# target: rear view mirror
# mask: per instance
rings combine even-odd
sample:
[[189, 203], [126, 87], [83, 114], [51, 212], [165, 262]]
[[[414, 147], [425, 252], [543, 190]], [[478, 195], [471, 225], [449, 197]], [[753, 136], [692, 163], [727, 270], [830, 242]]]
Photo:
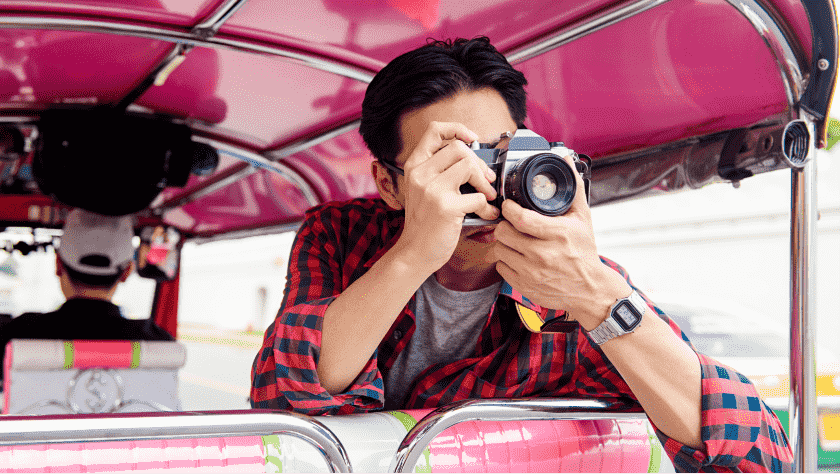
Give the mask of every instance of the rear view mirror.
[[158, 226], [143, 228], [140, 234], [141, 241], [136, 253], [136, 264], [137, 274], [142, 277], [162, 281], [172, 280], [177, 276], [180, 260], [180, 235], [177, 230], [171, 227]]

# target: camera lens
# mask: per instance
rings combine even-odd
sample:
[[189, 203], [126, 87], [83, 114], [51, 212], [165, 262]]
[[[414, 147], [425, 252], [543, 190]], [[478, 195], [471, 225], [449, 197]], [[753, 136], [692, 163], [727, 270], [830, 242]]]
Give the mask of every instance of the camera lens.
[[541, 200], [549, 200], [556, 194], [557, 186], [556, 181], [548, 174], [541, 173], [534, 176], [531, 185], [535, 196]]
[[531, 209], [544, 215], [553, 216], [560, 215], [568, 211], [575, 196], [576, 186], [574, 171], [563, 158], [551, 153], [543, 153], [523, 159], [510, 169], [506, 178], [506, 198], [512, 199], [526, 209]]

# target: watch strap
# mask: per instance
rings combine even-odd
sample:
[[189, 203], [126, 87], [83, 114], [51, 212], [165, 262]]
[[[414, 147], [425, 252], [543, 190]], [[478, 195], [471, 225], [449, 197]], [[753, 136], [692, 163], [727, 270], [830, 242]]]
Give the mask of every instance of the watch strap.
[[634, 290], [629, 297], [618, 299], [615, 304], [611, 307], [609, 315], [600, 325], [588, 333], [591, 338], [596, 344], [600, 345], [613, 338], [619, 336], [632, 332], [635, 328], [635, 326], [626, 332], [614, 319], [614, 311], [617, 305], [623, 301], [627, 301], [643, 316], [647, 309], [647, 305], [644, 299]]

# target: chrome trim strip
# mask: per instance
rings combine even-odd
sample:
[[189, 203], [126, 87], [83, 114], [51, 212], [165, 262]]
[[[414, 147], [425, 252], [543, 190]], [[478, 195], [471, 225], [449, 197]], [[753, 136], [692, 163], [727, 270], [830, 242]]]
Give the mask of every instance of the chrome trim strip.
[[[789, 435], [793, 456], [793, 467], [795, 472], [817, 472], [817, 410], [815, 356], [816, 328], [812, 317], [816, 315], [816, 242], [817, 203], [816, 180], [816, 159], [811, 159], [800, 169], [792, 169], [791, 173], [790, 294], [790, 378]], [[811, 136], [809, 143], [809, 155], [814, 156], [816, 152], [814, 141], [814, 122], [808, 115], [803, 113]]]
[[192, 34], [203, 39], [207, 39], [215, 35], [229, 18], [245, 4], [246, 0], [227, 0], [205, 19], [193, 27]]
[[295, 61], [305, 66], [368, 83], [372, 80], [374, 73], [352, 65], [276, 46], [268, 46], [235, 39], [216, 36], [204, 39], [184, 31], [112, 21], [68, 18], [60, 18], [9, 16], [0, 15], [0, 28], [63, 30], [124, 35], [213, 48], [220, 48], [281, 57]]
[[206, 144], [213, 147], [217, 150], [247, 163], [249, 166], [219, 180], [198, 189], [194, 192], [176, 199], [161, 203], [151, 207], [157, 213], [163, 213], [208, 195], [254, 173], [259, 169], [265, 169], [278, 174], [293, 184], [303, 194], [310, 206], [314, 206], [320, 203], [320, 199], [310, 185], [299, 173], [283, 164], [271, 160], [261, 155], [220, 141], [198, 136], [193, 136], [193, 141]]
[[350, 459], [341, 442], [331, 430], [316, 419], [297, 413], [265, 410], [239, 410], [233, 411], [175, 413], [94, 415], [52, 416], [22, 416], [4, 417], [0, 423], [0, 446], [111, 441], [176, 439], [206, 437], [239, 436], [259, 436], [277, 434], [284, 434], [304, 440], [316, 448], [323, 456], [332, 472], [352, 472]]
[[466, 421], [549, 420], [563, 420], [646, 419], [646, 415], [641, 412], [636, 413], [608, 412], [602, 411], [608, 406], [605, 402], [594, 400], [562, 399], [538, 398], [540, 399], [481, 399], [460, 401], [434, 410], [416, 424], [407, 434], [400, 444], [388, 472], [412, 472], [423, 451], [435, 437], [450, 427]]
[[785, 89], [788, 104], [792, 107], [798, 102], [804, 92], [805, 82], [798, 60], [782, 30], [776, 21], [758, 0], [727, 0], [733, 7], [740, 11], [753, 26], [773, 53], [777, 63]]
[[603, 13], [578, 25], [564, 28], [561, 32], [527, 46], [521, 47], [506, 55], [509, 62], [515, 64], [527, 60], [545, 53], [563, 45], [581, 38], [589, 34], [645, 11], [656, 6], [666, 3], [669, 0], [641, 0], [624, 7]]
[[257, 168], [253, 166], [248, 166], [227, 176], [197, 189], [193, 192], [158, 204], [151, 205], [150, 208], [155, 214], [159, 215], [197, 200], [232, 184], [256, 172]]
[[320, 204], [320, 199], [306, 180], [296, 171], [281, 163], [272, 160], [262, 155], [219, 141], [198, 136], [194, 136], [193, 140], [197, 142], [204, 143], [213, 147], [222, 152], [246, 162], [252, 167], [264, 169], [275, 172], [293, 183], [301, 192], [311, 207]]
[[253, 237], [258, 236], [281, 234], [286, 232], [297, 231], [300, 227], [302, 221], [295, 221], [288, 223], [274, 226], [243, 230], [238, 230], [216, 234], [211, 236], [201, 236], [188, 238], [187, 241], [199, 245], [219, 241], [226, 241]]
[[127, 94], [117, 103], [116, 108], [125, 110], [130, 105], [142, 96], [157, 80], [159, 75], [168, 70], [177, 61], [182, 61], [181, 56], [185, 56], [191, 47], [182, 43], [175, 45], [167, 56], [148, 74], [143, 79], [138, 85]]
[[292, 143], [273, 149], [263, 152], [272, 159], [278, 161], [294, 154], [312, 147], [348, 132], [359, 128], [361, 119], [337, 127], [313, 138]]

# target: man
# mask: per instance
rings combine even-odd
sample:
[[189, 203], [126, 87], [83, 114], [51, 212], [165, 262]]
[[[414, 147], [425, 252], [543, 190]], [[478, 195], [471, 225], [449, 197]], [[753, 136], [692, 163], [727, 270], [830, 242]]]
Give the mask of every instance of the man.
[[64, 226], [59, 248], [56, 253], [56, 271], [62, 292], [68, 301], [51, 313], [26, 313], [14, 318], [2, 328], [0, 335], [0, 361], [4, 355], [6, 344], [13, 339], [32, 339], [143, 340], [165, 341], [174, 340], [172, 336], [149, 319], [131, 320], [124, 317], [119, 307], [110, 302], [119, 285], [125, 281], [133, 270], [133, 251], [132, 241], [134, 234], [131, 216], [117, 217], [104, 216], [76, 209], [69, 213]]
[[[254, 363], [251, 398], [255, 407], [289, 409], [309, 414], [342, 414], [382, 409], [434, 407], [469, 398], [536, 397], [600, 398], [616, 409], [644, 409], [678, 470], [789, 470], [792, 456], [781, 426], [746, 378], [691, 349], [674, 323], [637, 292], [621, 267], [597, 255], [589, 210], [579, 176], [577, 196], [567, 214], [547, 218], [506, 199], [499, 210], [488, 203], [497, 197], [491, 183], [497, 178], [465, 143], [495, 141], [503, 134], [525, 126], [525, 80], [484, 38], [433, 43], [401, 56], [384, 67], [367, 88], [360, 132], [376, 160], [371, 168], [381, 199], [326, 204], [309, 211], [293, 246], [284, 300]], [[523, 307], [545, 316], [559, 314], [580, 324], [570, 332], [531, 333], [518, 320]], [[606, 319], [619, 317], [621, 307], [638, 309], [637, 322], [627, 331], [605, 331]], [[469, 212], [491, 221], [502, 214], [502, 223], [476, 228], [461, 227]], [[459, 187], [468, 182], [479, 192], [461, 195]]]

